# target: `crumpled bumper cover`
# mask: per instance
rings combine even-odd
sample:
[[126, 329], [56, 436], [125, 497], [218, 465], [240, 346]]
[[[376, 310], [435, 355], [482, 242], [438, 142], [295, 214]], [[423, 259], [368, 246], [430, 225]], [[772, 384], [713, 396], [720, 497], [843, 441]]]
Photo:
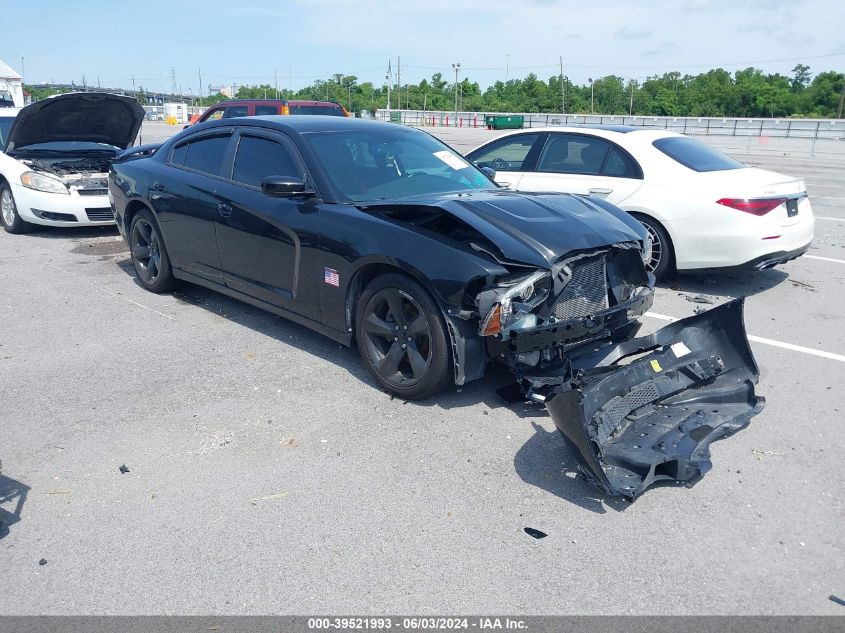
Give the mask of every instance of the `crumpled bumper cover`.
[[[709, 448], [711, 442], [730, 435], [747, 426], [751, 418], [762, 410], [764, 399], [754, 394], [759, 372], [746, 337], [743, 316], [743, 299], [737, 299], [703, 313], [677, 321], [648, 336], [632, 339], [604, 348], [592, 356], [573, 359], [570, 379], [546, 397], [546, 405], [555, 424], [577, 456], [580, 470], [591, 482], [609, 494], [634, 498], [658, 481], [688, 482], [709, 471], [711, 467]], [[626, 365], [615, 364], [619, 359], [648, 352]]]

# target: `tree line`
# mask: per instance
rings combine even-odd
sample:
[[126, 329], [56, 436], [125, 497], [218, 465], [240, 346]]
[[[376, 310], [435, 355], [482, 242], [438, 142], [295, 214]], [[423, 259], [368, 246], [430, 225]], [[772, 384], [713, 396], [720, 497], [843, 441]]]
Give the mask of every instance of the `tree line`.
[[[731, 73], [723, 69], [714, 69], [695, 75], [670, 72], [640, 81], [610, 74], [577, 86], [565, 76], [554, 75], [544, 81], [534, 74], [505, 81], [496, 81], [483, 91], [478, 83], [465, 77], [457, 83], [448, 81], [441, 72], [416, 84], [393, 84], [388, 92], [388, 86], [359, 81], [356, 76], [338, 73], [325, 80], [318, 80], [296, 91], [279, 90], [268, 84], [240, 87], [234, 98], [274, 98], [336, 101], [353, 112], [386, 108], [443, 111], [454, 111], [457, 96], [457, 110], [473, 112], [503, 112], [603, 114], [660, 116], [841, 118], [845, 96], [845, 73], [826, 71], [813, 75], [807, 65], [797, 64], [788, 76], [778, 73], [764, 73], [761, 69], [749, 68]], [[185, 100], [207, 106], [228, 99], [223, 94]], [[146, 105], [147, 95], [142, 86], [136, 93], [138, 100]], [[41, 96], [37, 86], [26, 86], [35, 97]]]
[[[556, 74], [543, 81], [533, 73], [524, 78], [497, 81], [483, 91], [478, 83], [465, 78], [457, 83], [458, 109], [464, 111], [551, 113], [586, 113], [624, 115], [728, 117], [788, 117], [833, 118], [842, 116], [842, 100], [845, 95], [845, 74], [828, 70], [812, 76], [809, 66], [800, 63], [794, 67], [790, 76], [749, 68], [732, 73], [720, 68], [694, 75], [671, 72], [637, 81], [610, 74], [579, 86]], [[337, 101], [352, 111], [383, 109], [387, 107], [387, 87], [359, 81], [355, 76], [336, 74], [329, 79], [317, 81], [297, 91], [279, 90], [281, 98]], [[417, 84], [392, 85], [390, 92], [390, 108], [444, 111], [454, 111], [456, 84], [445, 79], [442, 73], [435, 73], [430, 80], [424, 79]], [[258, 86], [241, 86], [236, 98], [275, 98], [276, 89], [267, 84]], [[208, 104], [226, 98], [221, 95], [204, 100]]]

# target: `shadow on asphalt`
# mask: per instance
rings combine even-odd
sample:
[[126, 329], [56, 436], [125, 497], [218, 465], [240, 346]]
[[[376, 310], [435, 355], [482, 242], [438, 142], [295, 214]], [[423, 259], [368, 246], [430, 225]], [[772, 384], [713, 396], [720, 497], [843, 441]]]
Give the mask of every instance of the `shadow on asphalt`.
[[41, 239], [57, 239], [70, 240], [75, 242], [82, 239], [110, 237], [119, 235], [117, 227], [113, 225], [105, 226], [83, 227], [59, 227], [37, 226], [30, 232], [25, 235], [25, 237]]
[[690, 294], [714, 295], [735, 298], [750, 296], [772, 289], [788, 279], [789, 275], [781, 269], [773, 268], [762, 271], [739, 271], [727, 273], [709, 273], [705, 272], [690, 274], [684, 274], [658, 284], [663, 289]]
[[28, 492], [30, 488], [24, 484], [5, 475], [0, 474], [0, 540], [10, 533], [9, 527], [21, 521], [21, 513], [27, 497]]

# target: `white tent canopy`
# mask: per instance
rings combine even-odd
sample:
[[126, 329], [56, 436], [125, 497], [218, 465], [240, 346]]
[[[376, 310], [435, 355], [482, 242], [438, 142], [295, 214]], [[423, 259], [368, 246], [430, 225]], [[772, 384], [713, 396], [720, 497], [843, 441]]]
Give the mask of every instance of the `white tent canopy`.
[[22, 79], [21, 75], [13, 69], [2, 60], [0, 60], [0, 107], [23, 107], [24, 103]]

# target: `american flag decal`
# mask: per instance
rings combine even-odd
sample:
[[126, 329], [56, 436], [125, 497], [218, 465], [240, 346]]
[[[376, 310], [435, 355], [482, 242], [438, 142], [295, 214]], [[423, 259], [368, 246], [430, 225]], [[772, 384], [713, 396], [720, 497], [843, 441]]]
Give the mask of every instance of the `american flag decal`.
[[337, 270], [330, 268], [326, 267], [324, 270], [324, 282], [329, 285], [339, 287], [339, 275]]

